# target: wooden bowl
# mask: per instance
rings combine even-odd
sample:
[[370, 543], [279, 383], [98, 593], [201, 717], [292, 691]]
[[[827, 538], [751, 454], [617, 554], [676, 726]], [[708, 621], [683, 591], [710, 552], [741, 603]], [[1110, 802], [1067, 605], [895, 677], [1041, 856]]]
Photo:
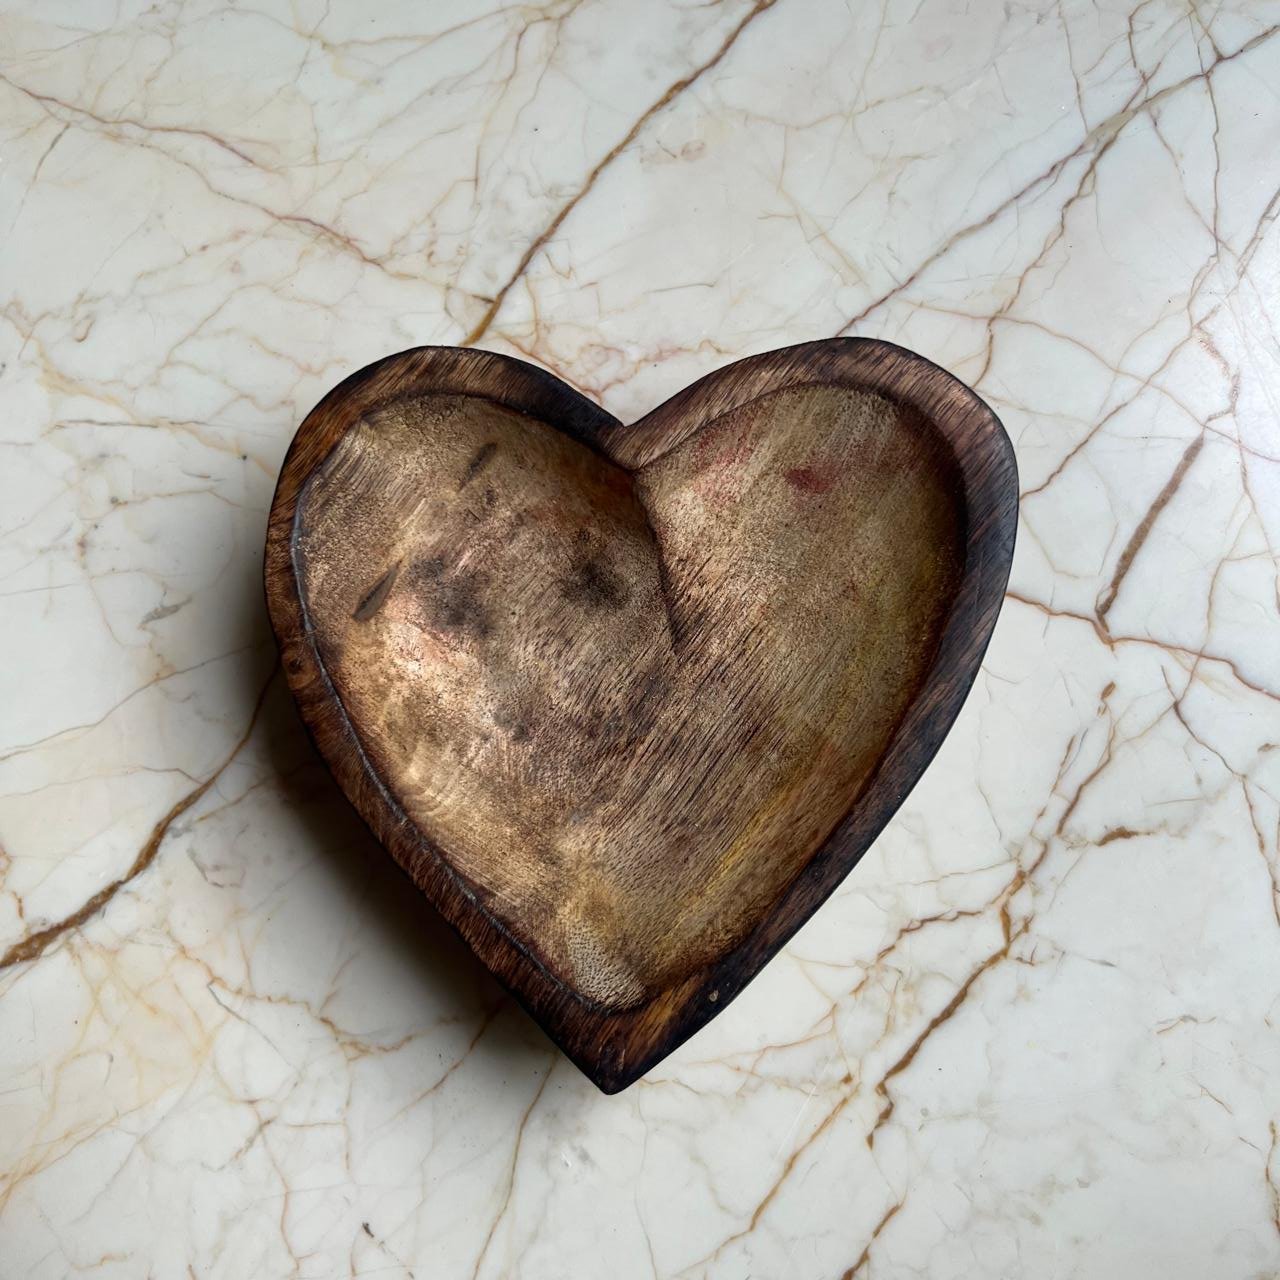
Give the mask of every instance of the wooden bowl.
[[881, 342], [837, 338], [749, 357], [707, 376], [629, 427], [551, 375], [517, 360], [481, 351], [427, 347], [387, 357], [345, 380], [308, 415], [291, 444], [273, 502], [266, 548], [266, 593], [289, 684], [320, 751], [353, 804], [417, 887], [586, 1074], [606, 1093], [624, 1088], [724, 1007], [847, 875], [933, 757], [975, 676], [1001, 603], [1014, 543], [1018, 483], [1011, 445], [993, 413], [967, 387], [921, 357]]

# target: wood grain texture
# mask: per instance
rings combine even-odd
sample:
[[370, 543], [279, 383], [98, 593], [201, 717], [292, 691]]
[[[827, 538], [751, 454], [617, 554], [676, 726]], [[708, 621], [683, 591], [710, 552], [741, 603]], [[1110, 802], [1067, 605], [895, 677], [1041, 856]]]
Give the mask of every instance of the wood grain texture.
[[1012, 450], [995, 416], [964, 386], [922, 358], [883, 343], [841, 338], [750, 357], [701, 380], [634, 425], [625, 427], [548, 373], [486, 352], [433, 347], [397, 354], [354, 375], [323, 400], [300, 427], [281, 474], [267, 536], [266, 591], [289, 682], [316, 743], [349, 797], [412, 880], [584, 1071], [606, 1092], [623, 1088], [727, 1004], [853, 867], [933, 756], [972, 682], [998, 612], [1014, 543], [1017, 485]]

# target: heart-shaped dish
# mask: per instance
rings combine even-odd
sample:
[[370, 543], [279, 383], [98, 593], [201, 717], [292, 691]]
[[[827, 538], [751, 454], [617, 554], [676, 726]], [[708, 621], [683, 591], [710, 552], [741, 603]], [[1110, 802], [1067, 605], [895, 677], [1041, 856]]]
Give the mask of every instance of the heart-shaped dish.
[[707, 376], [629, 427], [551, 375], [515, 359], [469, 349], [423, 348], [388, 357], [346, 379], [307, 416], [288, 451], [272, 507], [266, 550], [266, 594], [288, 681], [318, 748], [351, 801], [414, 883], [581, 1069], [606, 1093], [624, 1088], [724, 1007], [838, 885], [897, 808], [941, 743], [973, 680], [999, 610], [1014, 545], [1018, 482], [1011, 446], [995, 415], [964, 385], [923, 358], [882, 342], [836, 338], [749, 357]]

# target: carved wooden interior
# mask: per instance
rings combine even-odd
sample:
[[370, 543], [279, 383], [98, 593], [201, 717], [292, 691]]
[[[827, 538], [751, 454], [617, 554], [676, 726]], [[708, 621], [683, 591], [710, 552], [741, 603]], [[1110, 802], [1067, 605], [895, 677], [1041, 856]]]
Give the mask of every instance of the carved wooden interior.
[[421, 394], [400, 398], [353, 423], [308, 485], [298, 507], [296, 564], [318, 651], [369, 760], [406, 813], [513, 934], [563, 983], [605, 1008], [628, 1008], [733, 947], [806, 863], [856, 798], [928, 666], [959, 576], [964, 518], [951, 448], [924, 419], [872, 392], [815, 385], [771, 392], [694, 429], [676, 445], [631, 470], [550, 425], [475, 396]]

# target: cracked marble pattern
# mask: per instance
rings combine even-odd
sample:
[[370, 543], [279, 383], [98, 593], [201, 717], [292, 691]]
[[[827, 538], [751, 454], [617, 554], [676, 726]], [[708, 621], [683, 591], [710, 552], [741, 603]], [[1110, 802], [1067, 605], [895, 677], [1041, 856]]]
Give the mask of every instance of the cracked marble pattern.
[[[1280, 830], [1280, 5], [1271, 0], [1050, 0], [978, 5], [952, 0], [654, 0], [552, 0], [527, 4], [20, 0], [0, 14], [0, 1277], [795, 1277], [840, 1280], [988, 1277], [1273, 1277], [1280, 1273]], [[258, 580], [265, 511], [292, 428], [321, 393], [355, 366], [411, 344], [471, 342], [537, 360], [628, 417], [732, 357], [837, 332], [884, 337], [922, 351], [979, 388], [1016, 441], [1024, 491], [1018, 551], [1005, 610], [977, 686], [942, 753], [860, 868], [737, 1003], [638, 1086], [607, 1100], [557, 1055], [442, 927], [413, 907], [307, 747], [274, 669]]]

